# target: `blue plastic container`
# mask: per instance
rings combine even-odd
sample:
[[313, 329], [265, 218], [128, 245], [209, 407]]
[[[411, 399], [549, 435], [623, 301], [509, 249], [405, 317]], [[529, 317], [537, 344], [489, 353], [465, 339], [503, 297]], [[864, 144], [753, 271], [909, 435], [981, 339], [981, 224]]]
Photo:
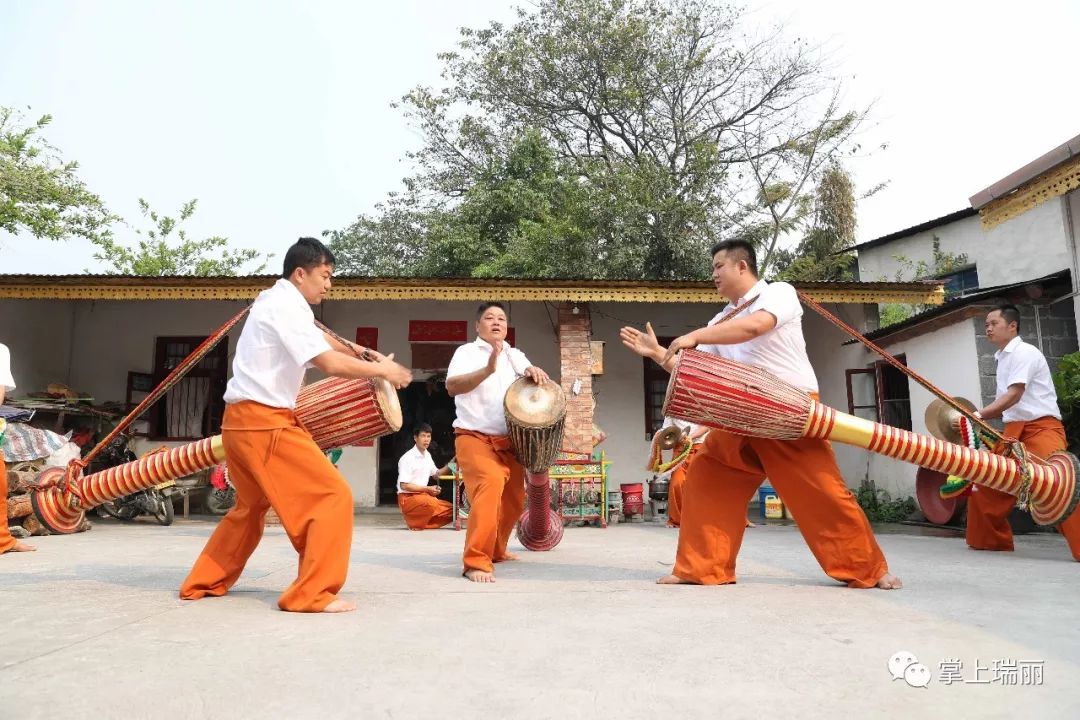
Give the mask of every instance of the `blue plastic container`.
[[778, 495], [770, 485], [764, 485], [759, 488], [758, 496], [759, 506], [759, 514], [762, 519], [766, 519], [766, 514], [765, 501], [767, 496], [774, 495]]

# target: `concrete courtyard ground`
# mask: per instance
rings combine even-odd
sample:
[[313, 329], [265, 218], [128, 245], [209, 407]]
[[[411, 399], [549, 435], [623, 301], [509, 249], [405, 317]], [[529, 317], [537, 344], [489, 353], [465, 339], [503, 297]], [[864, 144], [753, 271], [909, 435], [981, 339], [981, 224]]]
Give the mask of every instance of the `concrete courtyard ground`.
[[[568, 529], [559, 548], [499, 566], [496, 585], [473, 585], [458, 577], [462, 533], [449, 530], [408, 532], [395, 515], [364, 515], [357, 520], [349, 580], [343, 595], [359, 602], [359, 612], [332, 617], [277, 612], [276, 595], [295, 577], [296, 557], [281, 527], [271, 527], [238, 584], [228, 597], [188, 603], [177, 600], [175, 590], [214, 526], [210, 519], [179, 520], [172, 527], [98, 522], [88, 534], [36, 539], [39, 552], [0, 556], [0, 716], [15, 718], [644, 718], [1080, 717], [1080, 564], [1070, 560], [1061, 537], [1045, 534], [1021, 536], [1012, 555], [968, 551], [959, 535], [892, 526], [879, 528], [879, 541], [907, 588], [897, 592], [847, 590], [822, 575], [794, 526], [772, 525], [749, 529], [739, 564], [740, 583], [725, 587], [661, 587], [652, 583], [673, 562], [676, 532], [651, 523]], [[887, 663], [899, 650], [912, 653], [927, 671], [894, 680]]]

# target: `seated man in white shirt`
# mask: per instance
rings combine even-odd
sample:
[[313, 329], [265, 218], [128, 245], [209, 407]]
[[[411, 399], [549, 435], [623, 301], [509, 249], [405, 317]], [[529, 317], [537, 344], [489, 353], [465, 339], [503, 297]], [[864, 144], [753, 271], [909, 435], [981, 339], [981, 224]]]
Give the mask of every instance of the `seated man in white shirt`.
[[[996, 353], [996, 400], [974, 414], [985, 419], [1001, 418], [1005, 424], [1004, 435], [1021, 441], [1027, 450], [1044, 459], [1054, 452], [1067, 450], [1067, 442], [1052, 378], [1047, 361], [1038, 348], [1023, 341], [1019, 335], [1020, 312], [1014, 305], [1002, 305], [988, 313], [985, 323], [986, 338], [999, 349]], [[1008, 517], [1017, 502], [1015, 497], [988, 487], [972, 486], [967, 508], [966, 542], [976, 550], [1010, 551], [1014, 549], [1013, 536]], [[1073, 558], [1080, 561], [1080, 513], [1075, 512], [1057, 527], [1067, 540]]]
[[490, 302], [480, 305], [475, 326], [477, 340], [457, 348], [447, 371], [446, 390], [455, 399], [457, 418], [454, 423], [456, 459], [462, 472], [470, 507], [463, 557], [464, 576], [474, 582], [494, 582], [494, 563], [517, 559], [507, 548], [509, 538], [523, 511], [525, 498], [524, 469], [517, 459], [510, 444], [503, 403], [508, 388], [522, 374], [538, 384], [548, 379], [547, 373], [531, 364], [526, 356], [506, 342], [507, 318], [505, 308], [499, 303]]
[[399, 459], [397, 488], [398, 502], [407, 526], [412, 530], [436, 529], [444, 526], [453, 520], [453, 509], [451, 503], [437, 498], [441, 491], [440, 485], [429, 485], [431, 480], [449, 471], [448, 465], [438, 469], [428, 449], [432, 439], [432, 427], [425, 422], [416, 427], [414, 434], [414, 446]]
[[[6, 501], [8, 490], [6, 470], [6, 466], [2, 449], [0, 447], [0, 509], [5, 510], [0, 516], [0, 554], [11, 552], [24, 552], [37, 550], [35, 546], [15, 539], [10, 533], [7, 522]], [[6, 392], [16, 389], [15, 384], [10, 368], [10, 354], [8, 349], [4, 344], [0, 344], [0, 405], [4, 401]], [[3, 421], [0, 419], [0, 436], [2, 436], [2, 429]]]
[[316, 328], [310, 305], [320, 303], [330, 289], [335, 256], [315, 238], [302, 238], [286, 252], [282, 278], [257, 296], [236, 345], [231, 377], [224, 394], [226, 408], [222, 424], [222, 442], [238, 501], [217, 527], [180, 589], [182, 600], [224, 595], [239, 577], [262, 536], [266, 512], [273, 507], [299, 556], [298, 576], [278, 600], [279, 609], [298, 612], [349, 612], [355, 605], [336, 596], [346, 581], [353, 530], [353, 504], [349, 485], [297, 419], [293, 410], [308, 367], [313, 365], [329, 375], [348, 378], [382, 377], [399, 389], [411, 381], [411, 371], [370, 349], [360, 353], [371, 360], [355, 358], [353, 349]]

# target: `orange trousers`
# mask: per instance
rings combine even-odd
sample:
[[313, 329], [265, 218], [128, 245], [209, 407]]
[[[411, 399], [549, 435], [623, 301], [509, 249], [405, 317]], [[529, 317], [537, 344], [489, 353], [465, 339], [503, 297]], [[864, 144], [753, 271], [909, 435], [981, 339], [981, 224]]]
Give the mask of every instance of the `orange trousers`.
[[236, 504], [222, 519], [180, 589], [180, 598], [191, 600], [224, 595], [238, 579], [247, 561], [261, 540], [266, 512], [273, 507], [299, 557], [298, 577], [278, 599], [281, 610], [318, 613], [333, 601], [346, 580], [352, 539], [353, 509], [351, 492], [344, 479], [289, 410], [245, 401], [227, 405], [223, 421], [223, 442], [230, 475], [237, 494]]
[[[683, 490], [690, 464], [703, 445], [699, 443], [693, 446], [686, 460], [675, 470], [671, 474], [668, 503], [668, 527], [680, 527], [682, 514]], [[752, 525], [748, 515], [745, 523], [748, 528]]]
[[5, 459], [2, 451], [0, 451], [0, 508], [3, 512], [0, 515], [0, 554], [8, 552], [15, 546], [17, 541], [10, 533], [8, 528], [7, 501], [8, 488]]
[[700, 443], [693, 445], [687, 458], [678, 468], [671, 473], [669, 488], [668, 506], [669, 526], [674, 527], [680, 527], [682, 514], [683, 490], [689, 468], [702, 446]]
[[493, 564], [505, 558], [510, 536], [523, 511], [525, 502], [525, 471], [514, 455], [508, 436], [492, 436], [458, 429], [455, 440], [456, 458], [461, 470], [470, 507], [463, 556], [464, 570], [493, 571]]
[[807, 544], [826, 574], [855, 588], [870, 588], [888, 572], [886, 560], [874, 537], [869, 522], [841, 476], [830, 444], [824, 440], [804, 438], [786, 441], [744, 437], [712, 429], [691, 466], [683, 490], [682, 522], [673, 574], [682, 579], [703, 584], [724, 584], [736, 582], [735, 563], [745, 530], [747, 506], [766, 475], [791, 511]]
[[453, 508], [450, 502], [445, 501], [425, 493], [398, 493], [397, 500], [407, 526], [413, 530], [435, 529], [443, 527], [453, 520]]
[[[972, 489], [967, 505], [966, 543], [977, 550], [1013, 551], [1014, 547], [1013, 536], [1008, 517], [1016, 503], [1016, 497], [990, 488], [977, 486]], [[1045, 458], [1053, 452], [1067, 449], [1067, 442], [1062, 422], [1052, 417], [1046, 417], [1031, 421], [1006, 423], [1003, 435], [1020, 440], [1030, 452]], [[1073, 558], [1080, 561], [1080, 513], [1075, 512], [1057, 527], [1067, 540]]]

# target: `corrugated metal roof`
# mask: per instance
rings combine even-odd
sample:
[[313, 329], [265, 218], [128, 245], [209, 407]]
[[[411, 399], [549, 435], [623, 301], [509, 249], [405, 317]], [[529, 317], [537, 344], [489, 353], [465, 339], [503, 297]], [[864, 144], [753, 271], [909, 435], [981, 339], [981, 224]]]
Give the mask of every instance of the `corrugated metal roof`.
[[981, 209], [996, 199], [1009, 195], [1023, 184], [1036, 178], [1070, 159], [1075, 156], [1080, 155], [1080, 134], [1041, 156], [986, 188], [973, 195], [969, 200], [973, 209]]
[[[1051, 285], [1069, 282], [1071, 273], [1067, 269], [1040, 278], [982, 289], [970, 294], [947, 301], [937, 306], [912, 316], [903, 321], [866, 334], [866, 338], [877, 341], [935, 318], [1014, 289], [1038, 284]], [[857, 340], [848, 340], [845, 344], [857, 343]]]
[[957, 211], [887, 235], [856, 245], [852, 249], [857, 250], [868, 249], [923, 232], [960, 220], [975, 216], [979, 213], [973, 208], [964, 208]]

